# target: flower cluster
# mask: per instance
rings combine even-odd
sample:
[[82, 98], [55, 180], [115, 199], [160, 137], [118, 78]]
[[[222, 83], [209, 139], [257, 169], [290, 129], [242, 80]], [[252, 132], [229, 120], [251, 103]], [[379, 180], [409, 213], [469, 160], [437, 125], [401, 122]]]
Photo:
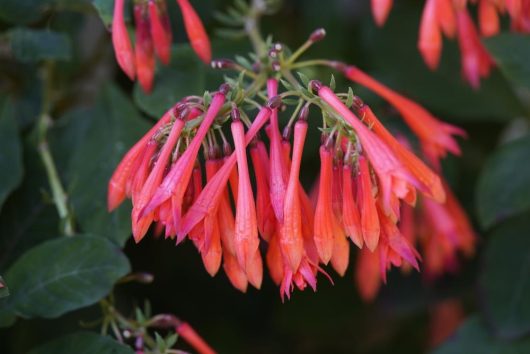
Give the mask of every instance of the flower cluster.
[[[442, 34], [449, 38], [457, 38], [461, 54], [461, 61], [462, 73], [467, 82], [474, 88], [479, 88], [481, 77], [487, 77], [494, 63], [489, 53], [480, 40], [480, 36], [488, 37], [498, 34], [501, 28], [500, 15], [507, 13], [511, 20], [511, 30], [523, 33], [530, 33], [530, 0], [479, 0], [469, 1], [478, 5], [478, 30], [469, 12], [467, 0], [426, 0], [420, 24], [418, 43], [418, 48], [425, 62], [430, 69], [435, 70], [439, 64], [442, 48]], [[393, 0], [371, 0], [372, 10], [376, 23], [381, 26], [385, 23], [393, 4]]]
[[[260, 289], [265, 262], [274, 282], [279, 285], [282, 298], [289, 297], [294, 289], [316, 288], [317, 275], [328, 264], [340, 275], [344, 275], [350, 262], [350, 241], [361, 250], [358, 260], [357, 279], [363, 298], [372, 299], [391, 266], [419, 268], [420, 255], [414, 246], [419, 243], [425, 251], [426, 262], [432, 273], [440, 272], [455, 259], [457, 250], [473, 252], [474, 236], [466, 217], [445, 183], [434, 170], [440, 171], [440, 160], [447, 152], [460, 153], [454, 135], [464, 135], [462, 130], [440, 121], [421, 106], [391, 90], [355, 67], [325, 60], [318, 63], [339, 70], [347, 77], [375, 91], [396, 108], [419, 139], [427, 164], [387, 130], [368, 105], [351, 92], [340, 93], [316, 80], [296, 80], [289, 70], [312, 62], [294, 62], [301, 52], [324, 36], [323, 30], [317, 30], [300, 49], [285, 59], [280, 43], [270, 44], [266, 54], [250, 71], [228, 60], [214, 61], [213, 67], [242, 70], [238, 80], [230, 79], [211, 95], [185, 97], [165, 113], [158, 122], [124, 157], [109, 182], [108, 208], [113, 211], [127, 196], [133, 200], [132, 228], [135, 241], [140, 242], [153, 223], [158, 223], [177, 244], [188, 238], [194, 243], [209, 274], [215, 275], [222, 265], [229, 280], [239, 290], [245, 292], [249, 284]], [[314, 193], [307, 193], [300, 181], [302, 159], [307, 133], [315, 115], [321, 119], [320, 158], [320, 175]], [[418, 195], [422, 195], [419, 210], [426, 217], [414, 218]], [[290, 110], [290, 118], [282, 128], [280, 117]], [[253, 168], [255, 184], [251, 182], [249, 159]], [[287, 89], [279, 93], [279, 82]], [[257, 109], [252, 120], [249, 114]]]
[[[112, 26], [112, 39], [117, 61], [121, 68], [132, 81], [137, 77], [140, 84], [145, 92], [151, 92], [153, 84], [155, 69], [155, 54], [164, 65], [169, 64], [171, 55], [172, 31], [165, 0], [135, 0], [134, 4], [135, 40], [134, 50], [130, 39], [124, 17], [125, 5], [125, 0], [115, 0], [114, 15]], [[211, 51], [209, 39], [200, 19], [188, 0], [176, 0], [179, 6], [183, 16], [185, 28], [192, 47], [197, 54], [205, 63], [209, 63], [211, 59]]]

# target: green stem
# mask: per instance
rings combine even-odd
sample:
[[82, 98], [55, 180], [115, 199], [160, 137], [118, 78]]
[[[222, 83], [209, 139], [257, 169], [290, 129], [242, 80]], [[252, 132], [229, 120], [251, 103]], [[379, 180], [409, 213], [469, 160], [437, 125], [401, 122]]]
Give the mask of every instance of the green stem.
[[293, 63], [289, 63], [288, 68], [290, 70], [311, 66], [330, 66], [330, 64], [329, 60], [321, 59], [317, 59], [313, 60], [309, 60], [300, 62]]
[[253, 0], [251, 9], [245, 21], [245, 30], [250, 40], [255, 51], [259, 58], [265, 58], [267, 54], [266, 44], [259, 30], [259, 20], [262, 14], [265, 5], [263, 0]]
[[67, 236], [73, 236], [75, 231], [74, 226], [73, 217], [68, 207], [67, 195], [61, 183], [60, 178], [47, 141], [47, 133], [51, 124], [51, 120], [49, 114], [52, 105], [51, 90], [51, 79], [53, 71], [53, 63], [46, 63], [44, 69], [43, 86], [43, 102], [41, 112], [37, 126], [38, 140], [38, 150], [46, 171], [52, 194], [53, 200], [62, 223], [62, 232]]

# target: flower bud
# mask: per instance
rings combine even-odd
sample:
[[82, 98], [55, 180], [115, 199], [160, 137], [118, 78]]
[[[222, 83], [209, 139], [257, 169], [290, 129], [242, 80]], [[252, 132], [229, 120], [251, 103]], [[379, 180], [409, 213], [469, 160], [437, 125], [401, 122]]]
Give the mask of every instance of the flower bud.
[[326, 35], [326, 32], [324, 28], [319, 28], [317, 29], [311, 33], [308, 40], [313, 43], [319, 42], [320, 41], [324, 39]]

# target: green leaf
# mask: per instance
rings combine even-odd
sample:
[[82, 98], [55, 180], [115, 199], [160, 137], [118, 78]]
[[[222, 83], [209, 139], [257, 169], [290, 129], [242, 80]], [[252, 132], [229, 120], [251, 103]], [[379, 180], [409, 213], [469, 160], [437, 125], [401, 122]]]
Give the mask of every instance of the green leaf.
[[0, 8], [0, 19], [10, 23], [21, 24], [27, 24], [38, 20], [50, 6], [54, 0], [2, 0]]
[[[102, 21], [107, 28], [110, 28], [112, 24], [115, 0], [89, 0], [92, 4], [98, 13]], [[130, 7], [126, 5], [124, 9], [124, 17], [125, 21], [130, 21], [131, 15]], [[126, 3], [127, 5], [127, 0]]]
[[510, 81], [517, 85], [526, 87], [530, 91], [530, 37], [520, 34], [514, 34], [504, 33], [484, 40], [484, 42], [490, 53], [491, 53], [502, 72]]
[[461, 354], [465, 353], [496, 354], [521, 354], [530, 352], [530, 340], [526, 339], [518, 341], [507, 342], [496, 339], [489, 335], [485, 327], [477, 316], [473, 316], [461, 325], [455, 334], [439, 347], [431, 353], [434, 354]]
[[77, 332], [53, 340], [30, 351], [29, 354], [69, 354], [73, 353], [80, 354], [91, 354], [95, 353], [102, 354], [132, 354], [134, 353], [133, 349], [120, 343], [108, 336], [104, 336], [90, 332]]
[[40, 157], [37, 152], [37, 147], [27, 138], [23, 150], [23, 157], [25, 174], [21, 185], [7, 200], [0, 214], [0, 269], [4, 270], [20, 255], [32, 247], [46, 240], [56, 237], [59, 231], [59, 219], [55, 208], [49, 197], [44, 195], [44, 191], [49, 191], [49, 183]]
[[353, 91], [351, 87], [348, 88], [348, 93], [347, 98], [345, 104], [346, 106], [350, 108], [353, 104], [354, 96]]
[[7, 101], [0, 109], [0, 210], [8, 195], [21, 183], [23, 175], [22, 156], [22, 149], [19, 137], [19, 134], [16, 123], [13, 117], [13, 108], [9, 101]]
[[27, 252], [15, 262], [5, 275], [6, 280], [9, 284], [11, 295], [5, 299], [3, 305], [17, 315], [26, 318], [38, 317], [55, 318], [65, 313], [94, 304], [110, 292], [115, 282], [129, 272], [130, 268], [127, 258], [115, 245], [105, 238], [85, 235], [78, 235], [71, 237], [63, 237], [45, 242], [33, 248]]
[[156, 73], [153, 91], [149, 94], [144, 93], [139, 84], [135, 84], [134, 95], [134, 100], [139, 107], [148, 114], [155, 117], [160, 117], [177, 102], [186, 96], [193, 95], [202, 95], [205, 89], [206, 75], [206, 70], [204, 65], [197, 57], [189, 46], [185, 45], [181, 45], [173, 47], [171, 62], [169, 66], [163, 66], [159, 67]]
[[68, 171], [68, 191], [78, 220], [83, 231], [105, 236], [122, 245], [130, 235], [130, 203], [125, 203], [113, 213], [107, 212], [106, 199], [108, 182], [114, 170], [128, 149], [144, 134], [148, 131], [149, 125], [140, 116], [127, 97], [115, 87], [110, 85], [103, 88], [98, 100], [90, 122], [86, 128], [86, 135], [72, 154], [71, 161]]
[[478, 182], [477, 189], [477, 205], [479, 220], [484, 227], [489, 227], [511, 216], [521, 213], [530, 208], [530, 165], [527, 160], [530, 153], [530, 136], [528, 136], [501, 146], [486, 162]]
[[111, 24], [112, 24], [114, 5], [115, 0], [92, 0], [92, 4], [96, 9], [100, 16], [103, 22], [106, 27], [110, 28]]
[[9, 32], [9, 37], [11, 41], [11, 47], [14, 57], [23, 62], [36, 62], [42, 60], [69, 60], [71, 57], [71, 45], [69, 37], [66, 34], [49, 30], [36, 30], [24, 28], [17, 28]]
[[7, 100], [11, 102], [14, 118], [21, 131], [29, 128], [38, 118], [42, 107], [42, 81], [41, 76], [36, 65], [11, 60], [11, 61], [4, 61], [0, 67], [0, 76], [7, 80], [7, 87], [13, 87], [9, 91], [5, 90], [7, 96]]
[[332, 91], [334, 91], [336, 87], [336, 83], [335, 78], [333, 74], [331, 74], [331, 77], [329, 86]]
[[305, 74], [301, 72], [297, 72], [297, 74], [299, 77], [304, 87], [309, 87], [309, 83], [310, 81], [309, 79]]
[[9, 289], [6, 283], [2, 277], [0, 275], [0, 298], [6, 297], [9, 296]]
[[530, 237], [530, 221], [527, 214], [516, 219], [512, 219], [502, 224], [492, 233], [485, 250], [482, 274], [479, 279], [479, 286], [482, 297], [483, 312], [488, 322], [494, 328], [496, 335], [507, 338], [514, 338], [530, 332]]
[[155, 332], [155, 336], [156, 346], [158, 350], [160, 353], [164, 353], [166, 350], [167, 349], [165, 340], [164, 339], [158, 332]]
[[166, 338], [166, 344], [168, 348], [172, 348], [176, 343], [178, 339], [178, 334], [175, 333], [170, 335]]

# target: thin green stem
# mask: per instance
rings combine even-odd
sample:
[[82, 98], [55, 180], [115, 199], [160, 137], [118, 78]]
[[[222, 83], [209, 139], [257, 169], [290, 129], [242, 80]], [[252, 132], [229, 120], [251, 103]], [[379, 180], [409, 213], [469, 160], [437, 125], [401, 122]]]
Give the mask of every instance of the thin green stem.
[[245, 75], [253, 79], [255, 79], [259, 76], [257, 74], [251, 71], [239, 64], [235, 63], [234, 64], [234, 69], [239, 72], [241, 72]]
[[298, 115], [305, 101], [301, 99], [299, 99], [299, 101], [288, 122], [287, 127], [291, 127]]
[[67, 236], [73, 236], [75, 231], [74, 226], [73, 217], [68, 207], [68, 202], [67, 195], [61, 183], [59, 175], [47, 141], [47, 133], [52, 121], [49, 115], [52, 105], [52, 85], [53, 63], [46, 63], [44, 67], [43, 76], [43, 103], [39, 119], [37, 124], [38, 150], [45, 168], [52, 193], [52, 197], [61, 221], [62, 227], [62, 232]]
[[313, 59], [315, 60], [300, 61], [302, 62], [292, 63], [288, 63], [288, 69], [290, 70], [311, 66], [330, 66], [330, 64], [329, 60], [321, 59]]
[[306, 50], [310, 48], [313, 43], [314, 42], [308, 41], [305, 42], [291, 55], [285, 64], [288, 66], [294, 63]]

